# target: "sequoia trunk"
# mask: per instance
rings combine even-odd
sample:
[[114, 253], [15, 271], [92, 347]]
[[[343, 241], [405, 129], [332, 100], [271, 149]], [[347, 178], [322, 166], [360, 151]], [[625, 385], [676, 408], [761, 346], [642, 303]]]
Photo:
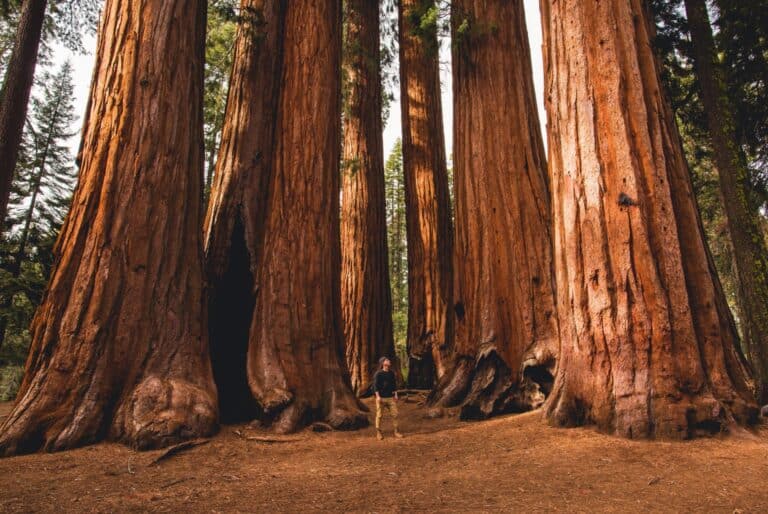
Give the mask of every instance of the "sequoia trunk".
[[[254, 415], [280, 432], [288, 432], [316, 419], [325, 419], [335, 428], [356, 428], [368, 422], [352, 392], [344, 362], [340, 299], [339, 186], [341, 11], [338, 0], [300, 0], [289, 2], [261, 2], [267, 35], [259, 37], [241, 30], [230, 98], [218, 172], [208, 219], [209, 270], [222, 277], [213, 301], [255, 301], [255, 308], [236, 304], [237, 312], [225, 313], [226, 302], [212, 308], [220, 314], [214, 345], [214, 362], [219, 362], [221, 373], [234, 373], [232, 389], [240, 396], [246, 379], [255, 407]], [[257, 195], [241, 205], [223, 197], [242, 186], [244, 198], [250, 190]], [[249, 115], [242, 105], [249, 94], [256, 104]], [[238, 287], [237, 296], [221, 299], [231, 287]], [[234, 316], [235, 324], [228, 328], [224, 315]], [[244, 379], [236, 366], [246, 366]], [[256, 285], [249, 286], [252, 272]], [[267, 75], [277, 77], [274, 85]]]
[[226, 422], [251, 419], [259, 414], [259, 408], [249, 388], [245, 362], [250, 342], [253, 337], [252, 320], [257, 288], [254, 277], [263, 243], [268, 183], [272, 167], [278, 97], [281, 77], [285, 13], [285, 2], [269, 0], [241, 0], [241, 18], [235, 43], [230, 84], [219, 153], [204, 228], [204, 241], [209, 294], [209, 329], [212, 365], [219, 394], [222, 420]]
[[728, 422], [750, 423], [756, 416], [742, 356], [737, 349], [737, 334], [705, 243], [688, 171], [670, 107], [663, 97], [643, 0], [588, 2], [576, 0], [541, 1], [550, 153], [549, 165], [553, 200], [555, 262], [559, 320], [562, 344], [554, 387], [545, 409], [549, 420], [558, 425], [596, 424], [602, 430], [628, 437], [691, 437], [701, 432], [717, 432]]
[[451, 269], [452, 235], [448, 181], [447, 176], [440, 90], [438, 41], [435, 31], [419, 31], [419, 17], [434, 5], [434, 0], [400, 0], [399, 5], [400, 68], [403, 138], [403, 162], [405, 178], [408, 255], [409, 307], [407, 345], [409, 360], [408, 382], [410, 387], [430, 388], [445, 371], [444, 357], [447, 353], [450, 336], [452, 277]]
[[739, 290], [738, 301], [743, 330], [750, 358], [760, 386], [759, 395], [762, 403], [768, 403], [768, 307], [768, 254], [757, 215], [750, 210], [749, 193], [749, 172], [746, 159], [737, 141], [735, 122], [731, 105], [725, 89], [725, 81], [722, 69], [717, 61], [715, 45], [705, 0], [685, 0], [688, 21], [695, 57], [697, 75], [701, 88], [701, 96], [708, 123], [709, 131], [713, 146], [713, 155], [719, 175], [719, 182], [735, 259]]
[[370, 383], [379, 358], [385, 355], [394, 360], [394, 346], [392, 328], [392, 306], [388, 266], [387, 235], [381, 111], [382, 106], [380, 68], [379, 33], [379, 3], [368, 0], [346, 0], [346, 20], [344, 65], [345, 79], [348, 83], [344, 119], [341, 230], [342, 257], [341, 274], [341, 291], [346, 360], [353, 389], [360, 395]]
[[95, 75], [83, 137], [80, 177], [70, 212], [57, 245], [57, 259], [48, 290], [32, 324], [32, 347], [17, 403], [0, 430], [0, 450], [3, 454], [71, 448], [107, 437], [141, 448], [152, 448], [192, 437], [210, 435], [217, 426], [216, 394], [207, 354], [200, 232], [203, 164], [202, 145], [202, 93], [205, 2], [152, 0], [140, 3], [109, 0], [106, 4], [100, 28]]
[[21, 5], [14, 47], [9, 60], [0, 95], [0, 228], [5, 219], [10, 190], [17, 161], [37, 59], [38, 50], [41, 38], [47, 0], [25, 0]]
[[[455, 255], [455, 336], [453, 368], [440, 383], [431, 400], [447, 406], [462, 405], [461, 418], [483, 418], [505, 411], [524, 411], [541, 405], [551, 386], [558, 346], [550, 225], [550, 205], [545, 156], [535, 100], [527, 32], [522, 3], [497, 0], [456, 0], [452, 3], [454, 106]], [[484, 26], [496, 23], [497, 30], [483, 31]]]

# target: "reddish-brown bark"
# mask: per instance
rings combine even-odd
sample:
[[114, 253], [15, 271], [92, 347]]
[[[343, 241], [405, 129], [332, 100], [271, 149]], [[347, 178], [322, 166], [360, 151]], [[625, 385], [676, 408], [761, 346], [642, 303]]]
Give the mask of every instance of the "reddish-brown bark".
[[70, 212], [57, 245], [57, 260], [48, 290], [32, 324], [32, 347], [17, 403], [0, 430], [0, 454], [71, 448], [107, 437], [140, 448], [152, 448], [187, 438], [212, 434], [217, 424], [217, 396], [207, 355], [200, 232], [202, 187], [202, 95], [205, 6], [204, 1], [152, 0], [140, 3], [108, 0], [100, 26], [96, 68], [82, 144], [80, 179]]
[[[453, 368], [440, 383], [431, 400], [447, 406], [462, 405], [462, 418], [483, 418], [505, 411], [521, 411], [540, 406], [549, 390], [559, 342], [556, 322], [550, 225], [550, 205], [545, 156], [536, 108], [529, 48], [522, 3], [499, 0], [453, 0], [452, 11], [455, 47], [453, 58], [455, 222], [455, 336]], [[463, 36], [455, 31], [460, 27], [468, 28]]]
[[252, 331], [251, 324], [257, 288], [254, 279], [263, 243], [268, 184], [272, 166], [278, 98], [281, 78], [285, 3], [271, 0], [241, 0], [242, 17], [236, 38], [228, 97], [215, 176], [204, 226], [204, 241], [209, 294], [209, 329], [212, 365], [219, 393], [222, 421], [252, 418], [258, 414], [258, 407], [249, 389], [245, 363]]
[[346, 360], [353, 388], [358, 394], [364, 392], [371, 381], [380, 357], [387, 356], [394, 360], [394, 345], [392, 329], [392, 303], [389, 281], [381, 109], [382, 111], [379, 38], [379, 3], [368, 0], [347, 0], [345, 4], [345, 16], [344, 73], [348, 85], [344, 117], [344, 128], [342, 162], [341, 246], [341, 288]]
[[440, 93], [439, 62], [437, 35], [433, 32], [419, 31], [415, 23], [421, 13], [434, 4], [434, 0], [400, 0], [399, 6], [400, 69], [403, 140], [403, 165], [405, 178], [408, 257], [409, 307], [407, 345], [409, 359], [408, 386], [429, 388], [445, 371], [444, 357], [447, 353], [450, 336], [452, 280], [451, 266], [452, 232]]
[[234, 374], [229, 390], [238, 397], [230, 405], [236, 418], [240, 408], [253, 408], [252, 414], [282, 433], [294, 430], [315, 419], [325, 419], [336, 428], [354, 428], [368, 423], [352, 392], [344, 361], [340, 298], [339, 182], [341, 17], [340, 2], [333, 0], [300, 0], [289, 2], [247, 2], [263, 15], [265, 35], [249, 42], [242, 40], [253, 36], [241, 30], [218, 170], [207, 221], [209, 273], [215, 287], [211, 311], [220, 317], [212, 319], [213, 359], [222, 374]]
[[562, 343], [554, 389], [545, 409], [549, 421], [558, 425], [595, 424], [604, 431], [628, 437], [691, 437], [702, 431], [718, 431], [728, 422], [750, 423], [756, 416], [742, 359], [736, 348], [737, 335], [705, 244], [688, 172], [670, 108], [662, 94], [642, 0], [589, 2], [575, 0], [541, 1], [545, 47], [546, 97], [549, 125], [549, 163], [553, 202], [555, 262], [559, 318]]
[[21, 4], [14, 46], [8, 64], [0, 93], [0, 233], [7, 213], [7, 205], [21, 141], [34, 74], [45, 15], [47, 0], [26, 0]]

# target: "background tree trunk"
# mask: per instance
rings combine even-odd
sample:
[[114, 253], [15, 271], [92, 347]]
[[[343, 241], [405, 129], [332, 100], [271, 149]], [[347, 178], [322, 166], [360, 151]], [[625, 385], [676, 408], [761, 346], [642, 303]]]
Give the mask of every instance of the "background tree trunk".
[[[452, 3], [454, 104], [455, 258], [454, 366], [440, 383], [431, 400], [449, 406], [462, 405], [461, 418], [476, 419], [507, 411], [523, 411], [540, 406], [551, 386], [559, 343], [556, 319], [550, 223], [550, 205], [545, 156], [536, 105], [523, 3], [497, 0], [456, 0]], [[497, 27], [491, 31], [482, 29], [493, 24]]]
[[315, 419], [326, 419], [334, 428], [345, 429], [366, 425], [367, 420], [352, 392], [344, 360], [340, 291], [339, 177], [340, 121], [341, 2], [336, 0], [298, 0], [287, 5], [284, 45], [284, 66], [282, 70], [271, 181], [268, 194], [265, 240], [256, 276], [258, 290], [247, 363], [250, 388], [263, 411], [263, 417], [278, 432], [291, 431]]
[[713, 147], [713, 156], [716, 163], [728, 227], [732, 243], [739, 288], [738, 302], [747, 349], [759, 383], [759, 397], [762, 403], [768, 403], [768, 254], [758, 221], [752, 213], [749, 203], [749, 172], [745, 156], [737, 141], [733, 111], [726, 90], [723, 72], [717, 60], [715, 45], [705, 0], [685, 0], [689, 28], [694, 52], [697, 75], [701, 88], [701, 97], [705, 112]]
[[273, 158], [278, 99], [281, 76], [285, 13], [285, 3], [271, 0], [241, 0], [241, 19], [236, 39], [227, 105], [217, 166], [204, 225], [206, 266], [209, 289], [209, 329], [212, 365], [219, 393], [222, 422], [251, 419], [260, 413], [249, 387], [245, 362], [249, 347], [257, 332], [251, 327], [257, 287], [254, 279], [263, 244], [267, 194]]
[[449, 192], [447, 176], [440, 90], [438, 41], [435, 32], [419, 32], [417, 20], [426, 9], [434, 5], [434, 0], [400, 0], [399, 6], [400, 69], [404, 172], [405, 176], [409, 279], [409, 308], [407, 344], [409, 357], [408, 385], [412, 387], [431, 388], [435, 380], [445, 373], [444, 355], [448, 353], [447, 343], [450, 339], [452, 280], [452, 235]]
[[382, 111], [379, 38], [379, 3], [368, 0], [346, 0], [345, 24], [344, 61], [345, 79], [348, 83], [344, 119], [342, 167], [341, 255], [341, 288], [346, 360], [353, 388], [359, 395], [371, 382], [379, 357], [386, 356], [395, 361], [392, 325], [392, 305], [388, 266], [387, 235], [381, 109]]
[[83, 139], [80, 178], [71, 210], [57, 245], [58, 259], [47, 292], [32, 324], [32, 348], [16, 406], [0, 429], [0, 454], [45, 450], [62, 450], [108, 437], [141, 448], [152, 448], [190, 437], [210, 435], [217, 426], [216, 393], [207, 354], [200, 232], [203, 163], [202, 146], [202, 94], [205, 3], [176, 0], [150, 0], [142, 3], [108, 0], [101, 23], [95, 75]]
[[551, 186], [553, 191], [554, 241], [561, 351], [553, 392], [545, 407], [551, 423], [568, 426], [593, 423], [605, 431], [628, 437], [691, 437], [700, 432], [718, 432], [727, 422], [751, 422], [757, 411], [750, 397], [743, 359], [738, 351], [736, 331], [707, 250], [687, 168], [670, 107], [662, 96], [659, 76], [649, 37], [643, 0], [590, 2], [574, 0], [542, 1]]
[[17, 28], [15, 44], [11, 54], [0, 94], [0, 228], [5, 219], [10, 191], [18, 156], [37, 59], [38, 50], [41, 38], [47, 0], [25, 0], [22, 4]]

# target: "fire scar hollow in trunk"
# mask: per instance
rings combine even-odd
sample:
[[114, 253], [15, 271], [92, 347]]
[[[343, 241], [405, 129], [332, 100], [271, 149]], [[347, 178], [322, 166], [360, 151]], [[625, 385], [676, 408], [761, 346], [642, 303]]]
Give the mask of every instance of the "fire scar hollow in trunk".
[[225, 419], [256, 417], [280, 432], [292, 431], [314, 420], [327, 420], [334, 428], [347, 429], [363, 426], [368, 422], [352, 391], [344, 360], [340, 299], [339, 179], [341, 19], [340, 2], [299, 0], [290, 2], [243, 0], [244, 10], [254, 18], [241, 27], [236, 45], [232, 79], [217, 171], [206, 221], [206, 257], [211, 293], [211, 350], [222, 403]]

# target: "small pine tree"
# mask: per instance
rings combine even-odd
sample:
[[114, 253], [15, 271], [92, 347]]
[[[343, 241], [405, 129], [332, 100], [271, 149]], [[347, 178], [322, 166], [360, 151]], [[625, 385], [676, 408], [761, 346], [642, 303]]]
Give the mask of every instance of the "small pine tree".
[[0, 349], [5, 341], [10, 342], [0, 354], [0, 365], [19, 365], [24, 361], [29, 336], [27, 330], [31, 317], [40, 301], [50, 272], [54, 243], [70, 203], [76, 177], [73, 157], [67, 144], [75, 134], [73, 127], [76, 120], [73, 101], [72, 65], [66, 61], [56, 74], [43, 72], [40, 94], [33, 99], [30, 119], [28, 120], [9, 204], [9, 215], [5, 222], [5, 236], [0, 247]]

